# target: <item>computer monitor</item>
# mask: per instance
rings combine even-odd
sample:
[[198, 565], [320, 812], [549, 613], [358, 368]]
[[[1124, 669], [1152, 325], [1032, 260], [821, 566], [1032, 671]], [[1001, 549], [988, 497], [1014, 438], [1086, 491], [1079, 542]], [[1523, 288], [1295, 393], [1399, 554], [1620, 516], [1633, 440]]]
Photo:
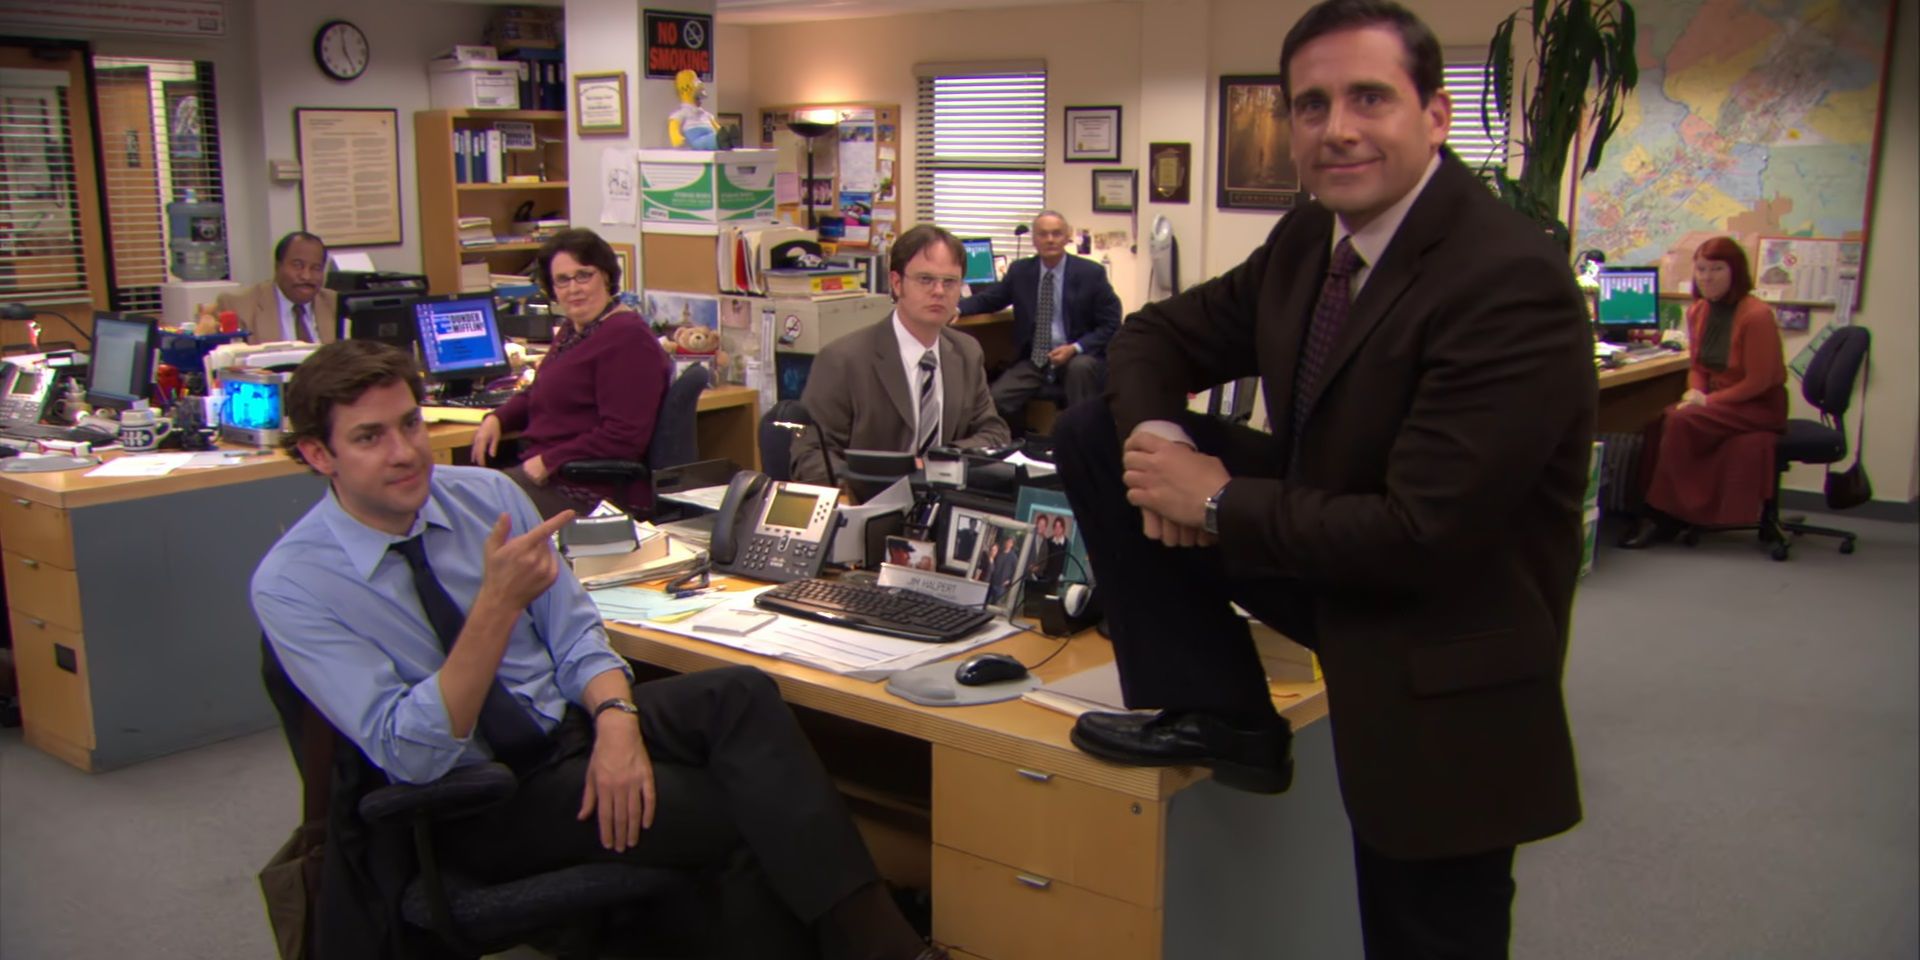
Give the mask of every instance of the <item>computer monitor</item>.
[[348, 337], [357, 340], [366, 339], [386, 343], [410, 352], [418, 338], [415, 308], [424, 298], [420, 293], [376, 290], [345, 293], [339, 297], [339, 312]]
[[1609, 342], [1627, 342], [1635, 331], [1657, 331], [1659, 327], [1658, 295], [1660, 287], [1658, 269], [1653, 267], [1607, 268], [1597, 276], [1598, 289], [1595, 314], [1595, 321], [1602, 339]]
[[434, 299], [422, 300], [415, 305], [416, 326], [422, 359], [429, 379], [449, 385], [451, 393], [458, 394], [470, 389], [476, 383], [507, 374], [510, 368], [504, 343], [500, 333], [491, 295], [443, 300]]
[[994, 283], [998, 278], [995, 272], [994, 257], [991, 238], [967, 238], [961, 240], [966, 256], [964, 279], [969, 286], [976, 286]]
[[137, 401], [148, 400], [152, 394], [154, 361], [158, 338], [156, 318], [96, 311], [93, 322], [93, 346], [87, 381], [86, 401], [92, 406], [121, 410], [129, 409]]

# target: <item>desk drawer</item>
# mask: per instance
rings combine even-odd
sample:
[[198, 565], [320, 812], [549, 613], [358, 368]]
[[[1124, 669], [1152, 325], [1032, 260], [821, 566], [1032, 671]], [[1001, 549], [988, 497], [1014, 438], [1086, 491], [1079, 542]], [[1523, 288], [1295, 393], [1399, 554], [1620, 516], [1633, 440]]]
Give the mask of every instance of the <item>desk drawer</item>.
[[74, 631], [83, 630], [76, 572], [29, 556], [25, 556], [9, 551], [0, 554], [0, 561], [4, 566], [7, 604], [14, 612], [45, 620]]
[[1159, 957], [1162, 919], [1159, 911], [1117, 900], [1053, 879], [1037, 876], [937, 845], [933, 849], [934, 895], [933, 939], [977, 956], [1001, 960], [1150, 960]]
[[69, 569], [74, 569], [72, 539], [66, 511], [18, 497], [0, 497], [0, 539], [9, 551]]
[[86, 658], [79, 633], [15, 611], [11, 616], [15, 666], [17, 671], [23, 723], [31, 731], [48, 735], [90, 750], [96, 746], [91, 710]]
[[1160, 907], [1163, 820], [1161, 804], [937, 744], [933, 756], [933, 842], [1145, 907]]

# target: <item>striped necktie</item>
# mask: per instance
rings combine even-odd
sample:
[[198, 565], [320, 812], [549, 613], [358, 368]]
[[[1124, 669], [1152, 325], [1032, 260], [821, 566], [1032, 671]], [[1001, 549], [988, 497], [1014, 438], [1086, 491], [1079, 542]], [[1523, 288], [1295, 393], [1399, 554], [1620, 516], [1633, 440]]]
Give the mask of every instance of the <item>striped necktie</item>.
[[919, 377], [918, 395], [918, 422], [915, 449], [916, 453], [922, 455], [938, 442], [941, 416], [941, 402], [935, 386], [938, 363], [936, 351], [928, 348], [918, 360]]
[[1052, 325], [1054, 317], [1054, 304], [1055, 270], [1044, 270], [1038, 294], [1038, 304], [1036, 313], [1033, 346], [1030, 357], [1033, 364], [1044, 371], [1050, 367], [1049, 354], [1052, 348]]

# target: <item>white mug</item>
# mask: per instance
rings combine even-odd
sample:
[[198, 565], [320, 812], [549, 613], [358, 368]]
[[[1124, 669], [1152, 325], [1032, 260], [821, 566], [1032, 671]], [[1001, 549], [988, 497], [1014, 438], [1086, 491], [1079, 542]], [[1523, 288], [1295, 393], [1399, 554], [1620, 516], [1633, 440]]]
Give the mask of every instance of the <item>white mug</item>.
[[128, 452], [151, 452], [173, 429], [172, 421], [168, 418], [155, 415], [151, 409], [133, 409], [124, 412], [121, 417], [119, 434], [121, 447]]

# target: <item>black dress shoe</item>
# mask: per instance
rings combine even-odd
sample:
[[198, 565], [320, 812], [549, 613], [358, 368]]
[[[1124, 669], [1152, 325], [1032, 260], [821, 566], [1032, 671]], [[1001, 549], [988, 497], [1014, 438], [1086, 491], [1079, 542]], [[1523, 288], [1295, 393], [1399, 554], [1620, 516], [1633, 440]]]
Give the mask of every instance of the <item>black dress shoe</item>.
[[1660, 518], [1641, 518], [1628, 534], [1620, 539], [1617, 544], [1621, 549], [1643, 549], [1656, 544], [1673, 541], [1681, 531], [1678, 523]]
[[1071, 733], [1072, 742], [1085, 752], [1118, 763], [1146, 766], [1196, 765], [1210, 767], [1221, 785], [1256, 793], [1275, 794], [1288, 790], [1292, 779], [1291, 730], [1285, 718], [1277, 718], [1272, 725], [1257, 729], [1240, 728], [1216, 717], [1196, 712], [1176, 713], [1165, 711], [1156, 715], [1090, 712], [1079, 716]]

